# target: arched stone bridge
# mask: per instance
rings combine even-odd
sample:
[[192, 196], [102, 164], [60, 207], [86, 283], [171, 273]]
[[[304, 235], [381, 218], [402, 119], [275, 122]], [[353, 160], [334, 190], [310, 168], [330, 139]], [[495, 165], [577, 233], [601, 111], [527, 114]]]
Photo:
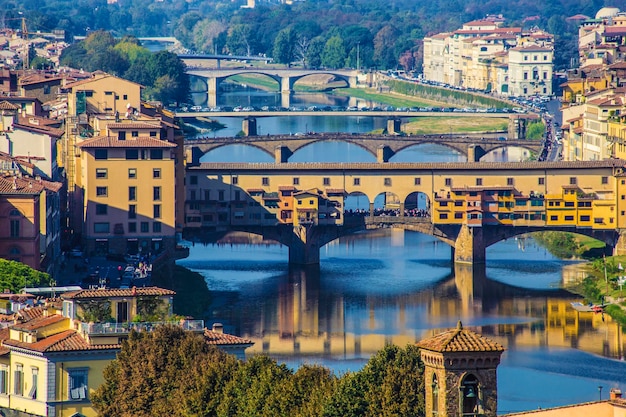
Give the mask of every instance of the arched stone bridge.
[[224, 146], [236, 144], [244, 144], [257, 148], [274, 157], [276, 163], [286, 163], [293, 153], [302, 148], [317, 142], [328, 141], [341, 141], [351, 143], [364, 149], [374, 156], [380, 163], [389, 162], [390, 158], [402, 150], [420, 144], [439, 144], [452, 149], [467, 157], [468, 162], [478, 162], [485, 154], [498, 149], [512, 147], [518, 147], [526, 149], [536, 154], [541, 153], [542, 145], [540, 141], [522, 140], [498, 140], [498, 138], [473, 135], [418, 135], [406, 136], [330, 133], [296, 136], [287, 135], [267, 136], [256, 136], [232, 138], [210, 138], [185, 140], [185, 149], [188, 163], [198, 164], [202, 156], [210, 151]]
[[238, 68], [234, 69], [217, 69], [187, 70], [188, 76], [198, 77], [206, 81], [206, 90], [208, 94], [208, 106], [217, 106], [217, 95], [219, 91], [219, 84], [224, 80], [230, 77], [243, 74], [247, 75], [254, 74], [259, 74], [264, 75], [276, 81], [280, 88], [280, 92], [287, 98], [283, 102], [283, 107], [289, 107], [289, 96], [293, 91], [293, 85], [300, 79], [312, 75], [332, 75], [337, 79], [345, 81], [347, 87], [356, 87], [358, 71], [354, 70], [323, 70], [301, 69], [283, 69], [261, 68]]
[[[185, 234], [208, 236], [233, 231], [250, 232], [289, 246], [289, 262], [296, 264], [319, 264], [319, 251], [322, 246], [339, 237], [361, 230], [385, 227], [395, 227], [429, 234], [451, 245], [455, 263], [484, 263], [487, 247], [497, 242], [522, 234], [540, 231], [563, 231], [581, 234], [603, 241], [618, 254], [626, 253], [626, 179], [625, 175], [626, 161], [617, 159], [599, 161], [500, 163], [245, 163], [205, 163], [187, 166], [186, 181]], [[345, 209], [346, 197], [365, 197], [369, 208], [357, 213]], [[374, 216], [381, 210], [373, 205], [380, 194], [385, 196], [384, 210], [388, 216]], [[421, 194], [424, 204], [417, 210], [404, 210], [417, 206]]]

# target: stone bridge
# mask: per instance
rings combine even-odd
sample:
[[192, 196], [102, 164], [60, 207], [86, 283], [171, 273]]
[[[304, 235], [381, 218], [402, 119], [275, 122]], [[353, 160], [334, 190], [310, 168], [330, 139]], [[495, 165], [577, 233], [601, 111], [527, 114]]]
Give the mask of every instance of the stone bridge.
[[[523, 234], [541, 231], [560, 231], [581, 234], [603, 241], [616, 254], [626, 253], [626, 181], [624, 176], [625, 160], [614, 159], [601, 161], [498, 163], [238, 163], [217, 163], [187, 164], [186, 178], [185, 233], [188, 239], [210, 241], [230, 231], [249, 232], [288, 246], [290, 262], [294, 264], [319, 264], [319, 249], [332, 240], [363, 230], [390, 227], [401, 228], [431, 235], [452, 246], [454, 262], [463, 263], [484, 263], [487, 247], [502, 240]], [[365, 197], [368, 208], [357, 213], [345, 209], [347, 197]], [[375, 203], [379, 196], [383, 196], [383, 207], [375, 207]], [[375, 216], [382, 208], [387, 216]]]
[[188, 70], [187, 74], [192, 77], [197, 77], [205, 80], [207, 86], [206, 90], [208, 94], [208, 106], [217, 106], [217, 98], [219, 91], [219, 85], [223, 80], [236, 75], [245, 75], [258, 74], [266, 76], [272, 79], [278, 83], [282, 97], [282, 107], [290, 107], [290, 95], [293, 91], [294, 84], [299, 80], [305, 77], [313, 75], [330, 75], [339, 80], [345, 81], [347, 87], [356, 87], [358, 71], [354, 70], [323, 70], [299, 69], [245, 68], [223, 69], [200, 69]]
[[449, 148], [467, 157], [468, 162], [477, 162], [486, 154], [495, 150], [510, 147], [518, 147], [526, 149], [536, 154], [540, 154], [542, 147], [541, 142], [523, 139], [511, 140], [500, 140], [492, 135], [415, 135], [407, 136], [329, 133], [311, 134], [300, 136], [283, 135], [269, 136], [255, 136], [232, 138], [210, 138], [185, 140], [186, 160], [192, 164], [198, 164], [202, 156], [210, 151], [224, 146], [236, 144], [244, 144], [257, 148], [274, 157], [276, 163], [286, 163], [293, 153], [302, 148], [314, 143], [325, 141], [341, 141], [351, 143], [364, 149], [377, 158], [377, 162], [382, 163], [388, 162], [396, 153], [413, 146], [423, 144], [438, 144]]

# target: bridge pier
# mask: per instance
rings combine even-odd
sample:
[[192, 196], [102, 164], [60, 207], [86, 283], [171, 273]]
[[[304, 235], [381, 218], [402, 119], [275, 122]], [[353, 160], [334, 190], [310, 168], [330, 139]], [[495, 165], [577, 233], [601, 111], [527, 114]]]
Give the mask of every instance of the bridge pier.
[[243, 130], [245, 136], [257, 136], [257, 122], [255, 118], [249, 117], [247, 117], [243, 119], [242, 124], [242, 132]]
[[472, 314], [472, 310], [475, 305], [479, 305], [483, 297], [483, 290], [486, 279], [486, 269], [485, 264], [470, 265], [470, 264], [455, 263], [453, 272], [455, 285], [461, 301], [461, 310], [463, 315], [468, 315]]
[[274, 157], [275, 155], [275, 163], [287, 163], [289, 157], [294, 153], [286, 146], [279, 146], [275, 148]]
[[289, 263], [299, 265], [310, 265], [319, 264], [320, 260], [320, 246], [319, 239], [316, 239], [313, 235], [313, 230], [315, 226], [310, 227], [302, 226], [294, 226], [292, 238], [289, 247]]
[[482, 157], [487, 153], [485, 151], [480, 145], [472, 144], [468, 146], [467, 155], [467, 161], [470, 162], [479, 162]]
[[377, 148], [377, 153], [376, 157], [378, 163], [385, 163], [389, 162], [389, 159], [396, 153], [389, 146], [385, 145], [382, 145]]
[[210, 107], [216, 107], [217, 105], [218, 82], [218, 81], [217, 77], [208, 77], [207, 80], [208, 91], [207, 92], [208, 95], [207, 100], [207, 105]]
[[613, 254], [614, 256], [621, 255], [626, 255], [626, 230], [620, 230], [618, 231], [619, 235], [616, 243], [614, 246], [613, 250]]
[[391, 135], [401, 134], [401, 119], [399, 118], [390, 118], [388, 119], [387, 120], [387, 133]]
[[453, 251], [453, 259], [455, 263], [476, 264], [484, 264], [486, 259], [486, 249], [484, 236], [483, 235], [483, 227], [470, 227], [466, 225], [462, 225], [456, 238], [456, 239]]
[[281, 106], [286, 109], [287, 109], [290, 107], [290, 103], [291, 93], [287, 91], [288, 92], [283, 92], [285, 91], [281, 92]]

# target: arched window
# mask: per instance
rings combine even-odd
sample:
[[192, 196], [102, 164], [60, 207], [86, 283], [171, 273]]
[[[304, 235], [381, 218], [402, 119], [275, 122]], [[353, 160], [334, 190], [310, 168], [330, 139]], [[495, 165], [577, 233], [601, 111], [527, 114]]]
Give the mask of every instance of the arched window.
[[432, 391], [432, 416], [435, 417], [439, 415], [438, 409], [439, 401], [439, 391], [438, 380], [436, 374], [433, 374], [432, 387], [431, 385]]
[[468, 416], [477, 416], [479, 413], [479, 386], [477, 378], [473, 374], [468, 374], [463, 379], [460, 386], [461, 404], [462, 415], [465, 417]]

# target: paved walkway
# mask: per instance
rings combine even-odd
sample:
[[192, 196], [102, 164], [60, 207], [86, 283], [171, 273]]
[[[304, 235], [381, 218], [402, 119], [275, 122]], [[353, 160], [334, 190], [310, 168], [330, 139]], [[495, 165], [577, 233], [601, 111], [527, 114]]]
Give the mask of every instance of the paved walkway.
[[[56, 281], [56, 286], [81, 285], [84, 287], [88, 285], [98, 285], [103, 283], [108, 287], [119, 287], [122, 283], [122, 275], [125, 268], [129, 265], [136, 267], [136, 264], [130, 264], [124, 261], [118, 261], [110, 260], [103, 256], [88, 258], [69, 257], [69, 255], [65, 257], [64, 266], [58, 275], [53, 277]], [[137, 280], [141, 281], [141, 285], [147, 285], [147, 279]]]

